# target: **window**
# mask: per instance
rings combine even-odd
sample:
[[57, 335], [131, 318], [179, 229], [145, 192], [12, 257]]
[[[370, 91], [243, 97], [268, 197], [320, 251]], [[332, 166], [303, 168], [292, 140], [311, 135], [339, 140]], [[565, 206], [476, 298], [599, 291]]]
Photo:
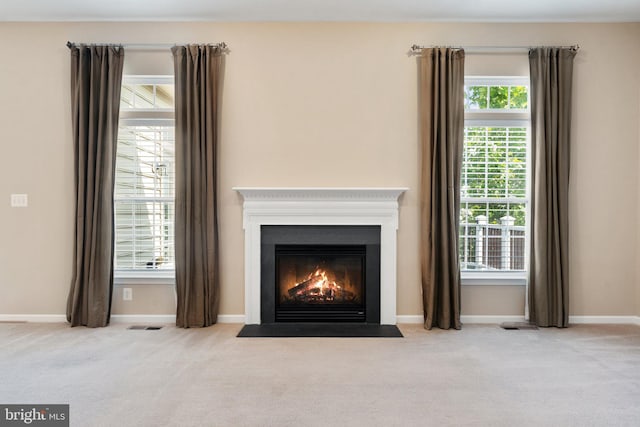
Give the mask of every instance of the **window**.
[[526, 271], [527, 247], [527, 214], [529, 201], [528, 190], [528, 154], [530, 128], [528, 86], [528, 78], [465, 78], [465, 120], [463, 161], [461, 179], [461, 200], [459, 248], [462, 277], [468, 279], [497, 278], [524, 279]]
[[174, 92], [173, 77], [143, 76], [128, 76], [123, 79], [117, 149], [114, 201], [115, 211], [115, 249], [114, 266], [116, 278], [157, 277], [172, 277], [174, 268]]

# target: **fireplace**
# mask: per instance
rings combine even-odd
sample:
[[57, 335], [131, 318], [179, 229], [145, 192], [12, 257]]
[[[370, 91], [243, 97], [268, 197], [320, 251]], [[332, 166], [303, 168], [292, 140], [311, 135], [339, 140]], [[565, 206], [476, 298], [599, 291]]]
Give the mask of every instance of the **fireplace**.
[[261, 282], [261, 323], [288, 322], [355, 322], [380, 323], [380, 226], [335, 226], [327, 225], [265, 226], [261, 230], [262, 241]]
[[[276, 276], [275, 250], [277, 245], [366, 246], [364, 299], [365, 307], [365, 321], [382, 325], [396, 325], [396, 235], [398, 227], [398, 198], [407, 188], [283, 188], [233, 187], [243, 197], [243, 227], [245, 231], [245, 325], [259, 325], [266, 322], [275, 322]], [[265, 245], [264, 231], [272, 227], [282, 226], [337, 226], [376, 227], [377, 241], [375, 250], [370, 250], [372, 243], [353, 241], [326, 241], [314, 242], [297, 240], [292, 242], [282, 241]], [[268, 287], [274, 291], [264, 293], [265, 275], [272, 283]], [[272, 300], [271, 308], [265, 314], [265, 300]], [[270, 251], [273, 261], [264, 263], [265, 254]], [[373, 291], [369, 289], [372, 277], [378, 282]], [[295, 325], [301, 322], [279, 322], [278, 325]], [[349, 322], [361, 326], [362, 322]], [[375, 262], [368, 259], [377, 256]]]

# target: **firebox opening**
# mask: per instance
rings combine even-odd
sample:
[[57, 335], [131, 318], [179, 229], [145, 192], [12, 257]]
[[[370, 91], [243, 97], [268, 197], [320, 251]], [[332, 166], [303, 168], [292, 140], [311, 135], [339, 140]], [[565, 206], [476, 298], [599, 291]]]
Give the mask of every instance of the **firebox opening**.
[[381, 265], [380, 248], [381, 230], [379, 225], [261, 225], [260, 271], [261, 279], [261, 324], [290, 323], [322, 324], [328, 323], [327, 327], [336, 327], [341, 323], [355, 323], [380, 324], [380, 279]]
[[365, 321], [365, 271], [366, 245], [277, 245], [275, 249], [276, 259], [276, 321]]

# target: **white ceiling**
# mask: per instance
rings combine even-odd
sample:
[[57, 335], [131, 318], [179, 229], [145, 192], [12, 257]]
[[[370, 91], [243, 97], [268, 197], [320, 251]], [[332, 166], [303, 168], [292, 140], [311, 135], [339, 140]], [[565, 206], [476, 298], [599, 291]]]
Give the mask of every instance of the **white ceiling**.
[[384, 22], [437, 21], [487, 22], [640, 22], [640, 0], [0, 0], [0, 21], [361, 21]]

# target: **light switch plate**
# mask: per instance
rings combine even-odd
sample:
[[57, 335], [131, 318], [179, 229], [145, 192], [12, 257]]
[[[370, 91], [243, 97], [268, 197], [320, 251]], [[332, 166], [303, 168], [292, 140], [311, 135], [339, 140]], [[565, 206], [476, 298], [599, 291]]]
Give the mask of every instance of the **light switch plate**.
[[27, 207], [28, 205], [28, 195], [26, 194], [11, 194], [11, 207]]

